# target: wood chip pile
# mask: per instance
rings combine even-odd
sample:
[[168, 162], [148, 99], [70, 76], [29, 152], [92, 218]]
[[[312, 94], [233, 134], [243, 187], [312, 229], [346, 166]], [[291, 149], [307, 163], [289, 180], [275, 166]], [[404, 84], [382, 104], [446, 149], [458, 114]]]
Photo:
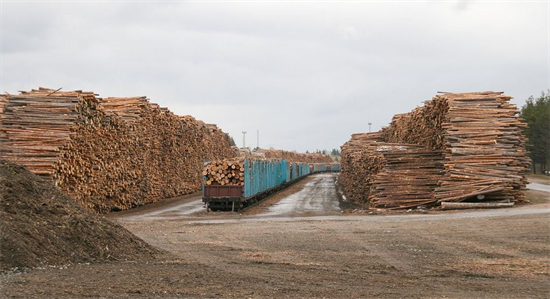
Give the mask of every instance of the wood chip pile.
[[207, 125], [189, 116], [176, 116], [168, 110], [151, 103], [144, 97], [103, 99], [90, 92], [75, 91], [69, 92], [41, 88], [16, 95], [8, 95], [0, 121], [0, 159], [7, 160], [20, 164], [35, 173], [51, 177], [60, 189], [90, 211], [102, 213], [112, 210], [121, 210], [157, 201], [163, 198], [199, 191], [202, 183], [202, 167], [204, 159], [232, 158], [228, 135], [212, 125]]
[[[347, 196], [353, 201], [375, 208], [408, 208], [424, 205], [437, 205], [443, 202], [476, 201], [505, 201], [520, 202], [525, 200], [524, 191], [526, 183], [525, 175], [529, 169], [530, 161], [525, 146], [526, 141], [521, 130], [526, 125], [519, 120], [516, 106], [509, 103], [510, 97], [498, 92], [484, 92], [480, 93], [441, 94], [409, 113], [396, 115], [389, 126], [376, 133], [366, 134], [355, 134], [342, 148], [342, 173], [340, 181]], [[412, 193], [407, 186], [411, 183], [425, 181], [424, 186], [416, 185]], [[373, 149], [382, 147], [384, 142], [395, 144], [382, 151]], [[404, 145], [408, 150], [401, 150]]]

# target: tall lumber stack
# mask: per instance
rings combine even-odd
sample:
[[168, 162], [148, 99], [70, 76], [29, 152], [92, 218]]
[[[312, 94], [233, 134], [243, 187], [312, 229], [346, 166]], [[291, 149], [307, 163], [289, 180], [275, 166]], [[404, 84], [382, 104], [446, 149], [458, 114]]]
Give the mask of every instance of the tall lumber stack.
[[93, 93], [77, 91], [73, 92], [56, 92], [52, 90], [42, 88], [28, 92], [23, 92], [16, 96], [6, 96], [6, 100], [1, 117], [0, 140], [1, 144], [0, 151], [0, 158], [21, 164], [34, 173], [42, 175], [53, 175], [55, 171], [55, 163], [59, 160], [61, 147], [69, 143], [79, 124], [94, 128], [101, 126], [102, 118], [97, 112], [98, 100]]
[[[359, 199], [370, 207], [407, 208], [421, 205], [470, 200], [487, 200], [491, 201], [504, 200], [516, 202], [524, 201], [525, 176], [530, 163], [521, 129], [526, 125], [519, 120], [516, 106], [509, 103], [510, 97], [500, 92], [482, 92], [478, 93], [446, 93], [437, 95], [430, 101], [408, 113], [396, 115], [389, 126], [378, 132], [375, 139], [354, 137], [342, 147], [342, 184], [347, 195]], [[418, 205], [409, 200], [410, 192], [394, 189], [390, 192], [391, 188], [410, 182], [408, 173], [418, 173], [416, 180], [426, 179], [426, 187], [434, 189], [429, 198], [424, 190], [422, 195], [416, 194], [419, 198]], [[372, 167], [367, 157], [379, 157], [380, 153], [373, 153], [371, 148], [381, 141], [409, 146], [421, 146], [423, 152], [420, 159], [418, 149], [399, 152], [393, 149], [383, 152], [382, 166]], [[429, 174], [418, 172], [414, 165], [414, 161], [432, 166], [429, 171], [423, 167]], [[400, 159], [399, 172], [392, 165], [392, 159]], [[354, 174], [363, 174], [366, 179], [351, 180]], [[356, 195], [361, 192], [368, 195], [367, 199]], [[442, 172], [440, 167], [438, 161], [442, 161]], [[385, 180], [379, 180], [384, 173]], [[352, 157], [364, 157], [359, 160]], [[410, 161], [411, 165], [401, 161]]]
[[516, 106], [509, 103], [510, 97], [500, 93], [487, 92], [472, 94], [447, 94], [436, 96], [437, 100], [450, 102], [447, 120], [443, 125], [445, 144], [445, 163], [446, 175], [440, 182], [440, 187], [436, 189], [435, 196], [439, 202], [450, 201], [462, 201], [472, 196], [483, 195], [486, 200], [507, 200], [515, 202], [525, 201], [524, 189], [527, 182], [526, 176], [531, 162], [525, 146], [526, 140], [522, 133], [522, 128], [527, 125], [518, 119], [519, 112]]
[[101, 213], [115, 209], [124, 209], [199, 190], [202, 182], [202, 166], [204, 159], [227, 158], [232, 156], [228, 137], [220, 130], [196, 120], [189, 116], [179, 117], [169, 111], [149, 102], [145, 97], [101, 99], [92, 93], [79, 91], [65, 92], [41, 88], [14, 96], [8, 95], [0, 123], [0, 158], [21, 164], [35, 173], [51, 177], [62, 191], [73, 198], [88, 210]]

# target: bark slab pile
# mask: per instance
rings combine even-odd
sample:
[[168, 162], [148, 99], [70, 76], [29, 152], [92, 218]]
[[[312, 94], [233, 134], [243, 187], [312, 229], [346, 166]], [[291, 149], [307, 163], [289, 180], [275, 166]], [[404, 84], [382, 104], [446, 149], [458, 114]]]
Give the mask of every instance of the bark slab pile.
[[415, 109], [409, 113], [396, 115], [389, 126], [376, 133], [354, 134], [348, 142], [342, 146], [342, 172], [340, 180], [344, 188], [345, 194], [353, 201], [366, 207], [396, 209], [423, 206], [437, 206], [444, 202], [479, 201], [492, 201], [521, 202], [526, 200], [524, 193], [527, 172], [530, 162], [525, 146], [526, 139], [522, 134], [522, 128], [526, 125], [519, 120], [517, 107], [509, 103], [510, 97], [498, 92], [481, 92], [479, 93], [446, 93], [437, 95], [423, 106]]
[[11, 161], [24, 166], [32, 172], [51, 178], [62, 192], [74, 199], [88, 210], [98, 213], [126, 209], [167, 198], [200, 190], [202, 182], [202, 168], [204, 159], [220, 159], [232, 157], [229, 137], [214, 125], [208, 125], [189, 116], [177, 116], [168, 110], [150, 102], [146, 97], [118, 98], [100, 98], [92, 92], [74, 91], [68, 92], [42, 88], [28, 92], [22, 92], [18, 95], [4, 95], [0, 100], [0, 107], [3, 111], [0, 117], [0, 159]]

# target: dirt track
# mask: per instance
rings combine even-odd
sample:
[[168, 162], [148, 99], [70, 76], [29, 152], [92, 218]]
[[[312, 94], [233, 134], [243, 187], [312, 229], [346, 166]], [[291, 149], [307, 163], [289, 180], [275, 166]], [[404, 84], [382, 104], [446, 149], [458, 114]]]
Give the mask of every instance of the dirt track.
[[[22, 274], [14, 273], [1, 276], [2, 292], [10, 298], [172, 298], [179, 297], [282, 298], [323, 298], [550, 298], [550, 203], [528, 205], [511, 209], [454, 213], [380, 215], [338, 215], [338, 211], [322, 214], [306, 213], [313, 216], [280, 214], [267, 217], [259, 215], [267, 213], [286, 199], [273, 197], [242, 215], [223, 213], [205, 216], [201, 214], [177, 216], [179, 203], [165, 204], [163, 208], [171, 211], [150, 215], [161, 210], [146, 208], [137, 213], [131, 212], [117, 215], [117, 221], [146, 241], [170, 252], [161, 259], [132, 263], [92, 264], [33, 270]], [[310, 177], [277, 195], [291, 196], [305, 189], [316, 177]], [[318, 183], [318, 192], [328, 192], [322, 183]], [[192, 196], [182, 201], [194, 202]]]

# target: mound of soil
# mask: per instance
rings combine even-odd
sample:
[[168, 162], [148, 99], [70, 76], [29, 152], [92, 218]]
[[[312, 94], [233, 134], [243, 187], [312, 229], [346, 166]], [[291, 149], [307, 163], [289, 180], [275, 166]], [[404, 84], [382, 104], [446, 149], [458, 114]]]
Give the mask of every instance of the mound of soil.
[[86, 211], [73, 200], [59, 192], [57, 188], [49, 181], [45, 180], [21, 167], [4, 161], [0, 161], [0, 270], [7, 270], [16, 267], [20, 268], [35, 267], [45, 265], [63, 265], [73, 263], [125, 260], [135, 260], [155, 257], [160, 251], [137, 237], [121, 226]]

